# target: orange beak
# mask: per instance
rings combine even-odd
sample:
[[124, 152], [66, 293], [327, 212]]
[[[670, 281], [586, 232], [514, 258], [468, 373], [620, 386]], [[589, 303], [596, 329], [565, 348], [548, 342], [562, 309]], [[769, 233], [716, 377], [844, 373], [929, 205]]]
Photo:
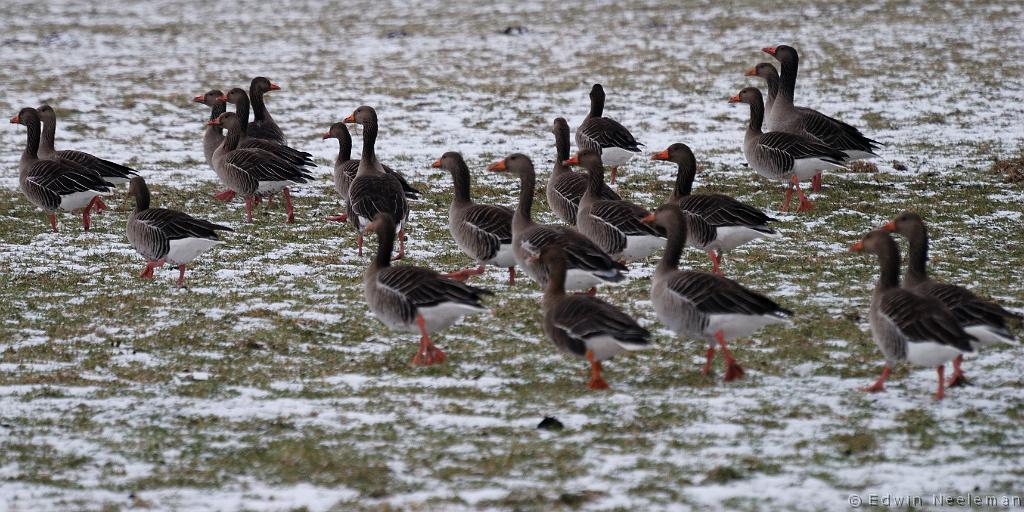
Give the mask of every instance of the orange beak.
[[202, 95], [198, 95], [193, 98], [193, 101], [198, 103], [202, 103], [205, 101], [205, 97]]
[[354, 114], [355, 113], [351, 114], [345, 118], [344, 117], [343, 123], [355, 123]]
[[768, 47], [762, 48], [762, 52], [775, 56], [777, 47], [772, 46], [774, 47]]
[[881, 228], [885, 231], [891, 233], [896, 231], [896, 225], [894, 221], [890, 221], [890, 222], [886, 224]]
[[331, 138], [332, 138], [332, 136], [330, 132], [325, 132], [322, 138], [325, 140]]
[[667, 150], [659, 152], [652, 155], [651, 160], [668, 160], [669, 157], [668, 150]]
[[728, 101], [730, 103], [737, 103], [741, 102], [739, 95], [733, 95], [735, 96], [731, 96]]
[[220, 119], [219, 118], [215, 118], [208, 121], [207, 125], [217, 126], [221, 125]]
[[757, 76], [757, 74], [756, 67], [752, 67], [744, 73], [744, 76]]
[[656, 217], [654, 213], [649, 213], [641, 219], [641, 223], [642, 222], [646, 224], [652, 224], [656, 221]]
[[504, 159], [490, 164], [487, 168], [487, 170], [493, 172], [502, 172], [507, 171], [507, 167]]
[[20, 114], [16, 114], [10, 119], [10, 123], [15, 124], [20, 124]]
[[226, 95], [222, 95], [217, 98], [217, 100], [218, 102], [225, 103], [229, 100], [228, 99]]
[[269, 91], [270, 90], [272, 91], [276, 90], [280, 90], [282, 88], [277, 84], [271, 83]]
[[440, 159], [436, 159], [431, 165], [432, 168], [440, 168], [441, 166], [441, 161]]
[[849, 252], [859, 252], [863, 251], [864, 247], [864, 245], [862, 241], [858, 241], [849, 248]]
[[568, 166], [572, 166], [579, 165], [578, 155], [573, 155], [568, 159], [563, 162], [563, 165]]

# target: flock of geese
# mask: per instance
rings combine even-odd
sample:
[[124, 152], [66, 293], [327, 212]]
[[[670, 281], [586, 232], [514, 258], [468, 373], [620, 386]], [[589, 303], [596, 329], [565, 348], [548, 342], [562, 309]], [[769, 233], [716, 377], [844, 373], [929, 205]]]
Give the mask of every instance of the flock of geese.
[[[768, 297], [721, 275], [721, 255], [754, 239], [779, 236], [766, 213], [724, 194], [691, 193], [697, 167], [691, 148], [679, 142], [651, 157], [677, 165], [676, 186], [663, 204], [652, 211], [621, 197], [603, 181], [607, 166], [614, 184], [620, 167], [642, 152], [641, 145], [623, 125], [603, 115], [606, 94], [599, 83], [590, 91], [591, 109], [574, 134], [578, 151], [571, 155], [568, 122], [558, 117], [552, 125], [557, 157], [546, 186], [547, 203], [564, 224], [539, 224], [531, 218], [537, 177], [530, 157], [516, 153], [490, 165], [487, 170], [514, 177], [521, 185], [516, 208], [477, 203], [472, 199], [469, 167], [458, 152], [446, 152], [432, 165], [452, 175], [454, 192], [449, 212], [449, 229], [457, 245], [476, 265], [447, 275], [418, 266], [391, 264], [403, 256], [410, 201], [420, 194], [395, 170], [379, 162], [375, 150], [379, 121], [375, 109], [362, 105], [322, 136], [340, 140], [333, 181], [347, 211], [328, 219], [353, 224], [362, 256], [363, 233], [374, 233], [380, 242], [365, 275], [365, 299], [375, 317], [392, 329], [421, 335], [414, 365], [443, 363], [447, 355], [431, 341], [431, 335], [468, 315], [487, 311], [482, 302], [491, 291], [464, 283], [490, 266], [508, 268], [508, 284], [514, 286], [517, 267], [543, 287], [543, 330], [557, 348], [591, 363], [590, 389], [608, 388], [600, 364], [621, 352], [651, 348], [651, 333], [618, 307], [595, 296], [597, 284], [623, 281], [627, 262], [645, 259], [659, 249], [665, 251], [653, 274], [650, 297], [658, 319], [680, 336], [706, 341], [705, 375], [710, 373], [717, 348], [723, 353], [725, 382], [744, 376], [727, 342], [751, 335], [766, 325], [790, 322], [791, 312]], [[864, 391], [881, 391], [893, 365], [902, 361], [938, 369], [937, 399], [944, 397], [944, 364], [953, 361], [952, 385], [963, 383], [962, 355], [994, 342], [1016, 343], [1007, 322], [1019, 316], [961, 287], [932, 280], [926, 270], [928, 239], [924, 220], [907, 211], [850, 247], [877, 256], [881, 275], [871, 300], [870, 323], [874, 339], [887, 361], [880, 379]], [[183, 287], [186, 265], [220, 241], [218, 232], [232, 230], [177, 210], [152, 207], [146, 181], [130, 168], [79, 151], [55, 149], [56, 114], [47, 105], [23, 109], [10, 121], [27, 127], [27, 143], [20, 162], [20, 188], [29, 201], [46, 213], [55, 232], [57, 212], [81, 211], [84, 229], [89, 230], [90, 212], [105, 209], [101, 194], [126, 181], [136, 204], [127, 221], [127, 238], [147, 262], [141, 277], [152, 279], [155, 268], [168, 264], [179, 266], [178, 285]], [[746, 87], [728, 101], [749, 105], [750, 114], [742, 149], [749, 165], [757, 174], [788, 185], [782, 210], [788, 210], [794, 188], [799, 196], [798, 212], [813, 208], [799, 184], [808, 179], [819, 190], [822, 170], [844, 169], [851, 160], [874, 157], [880, 145], [849, 125], [817, 111], [793, 105], [799, 58], [796, 49], [782, 45], [762, 50], [780, 62], [781, 76], [772, 63], [760, 63], [745, 74], [766, 80], [767, 98], [755, 87]], [[213, 197], [226, 202], [241, 195], [249, 223], [255, 205], [280, 193], [290, 224], [295, 219], [289, 188], [313, 180], [311, 154], [292, 148], [264, 104], [264, 95], [280, 87], [259, 76], [245, 89], [212, 90], [193, 99], [211, 109], [203, 140], [205, 158], [227, 190]], [[678, 269], [686, 245], [706, 251], [712, 261], [712, 273]], [[896, 232], [909, 239], [909, 268], [901, 285], [899, 248], [889, 232]], [[361, 159], [352, 159], [351, 122], [363, 126]]]

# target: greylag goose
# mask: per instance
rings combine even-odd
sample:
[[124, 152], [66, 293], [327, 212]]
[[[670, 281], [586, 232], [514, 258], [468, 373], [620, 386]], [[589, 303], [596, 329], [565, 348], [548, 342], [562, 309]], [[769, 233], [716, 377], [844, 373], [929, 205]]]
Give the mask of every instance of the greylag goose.
[[611, 304], [593, 296], [566, 293], [566, 279], [569, 256], [559, 244], [544, 247], [539, 256], [532, 256], [548, 269], [549, 279], [544, 291], [542, 306], [544, 317], [543, 329], [548, 338], [560, 352], [586, 359], [591, 364], [591, 377], [587, 387], [597, 390], [609, 388], [602, 374], [602, 361], [610, 359], [621, 352], [653, 348], [650, 342], [650, 332], [621, 310]]
[[[844, 152], [847, 156], [846, 161], [873, 158], [878, 156], [875, 152], [881, 147], [878, 142], [866, 137], [856, 128], [844, 122], [809, 108], [793, 106], [795, 86], [799, 62], [798, 51], [785, 44], [761, 50], [777, 59], [781, 66], [778, 94], [771, 109], [771, 118], [768, 124], [771, 130], [792, 133], [812, 138], [836, 150]], [[815, 191], [820, 190], [821, 176], [820, 171], [815, 177], [813, 186]]]
[[974, 338], [962, 329], [953, 313], [939, 299], [905, 288], [899, 288], [900, 259], [898, 246], [889, 234], [882, 230], [875, 230], [867, 234], [850, 248], [850, 252], [866, 252], [878, 257], [880, 268], [880, 277], [872, 296], [869, 314], [869, 320], [874, 341], [886, 359], [886, 364], [881, 375], [873, 385], [862, 390], [866, 392], [881, 392], [893, 366], [900, 361], [907, 361], [914, 365], [937, 368], [938, 385], [935, 397], [938, 401], [944, 397], [944, 365], [964, 352], [971, 352]]
[[139, 254], [146, 258], [147, 264], [140, 276], [145, 279], [153, 279], [154, 269], [166, 264], [177, 265], [179, 270], [178, 287], [184, 287], [186, 266], [200, 255], [221, 242], [217, 231], [233, 231], [231, 228], [193, 217], [183, 212], [171, 209], [157, 208], [150, 208], [150, 192], [143, 178], [137, 176], [132, 178], [128, 192], [135, 198], [136, 206], [133, 212], [129, 215], [127, 225], [127, 236], [129, 241]]
[[600, 153], [594, 150], [584, 149], [563, 164], [567, 165], [580, 165], [586, 169], [588, 178], [586, 190], [579, 204], [576, 229], [595, 242], [599, 247], [613, 258], [627, 261], [631, 261], [645, 258], [658, 249], [664, 247], [665, 241], [664, 235], [650, 225], [640, 222], [650, 212], [627, 200], [601, 200], [599, 194], [603, 181], [603, 167]]
[[429, 365], [441, 363], [446, 359], [445, 353], [434, 345], [429, 334], [448, 327], [465, 315], [487, 311], [480, 301], [483, 295], [491, 295], [489, 291], [466, 284], [439, 274], [431, 269], [407, 265], [391, 267], [391, 255], [393, 250], [396, 227], [394, 220], [388, 213], [378, 213], [372, 222], [366, 225], [366, 229], [377, 234], [379, 243], [375, 259], [368, 268], [364, 276], [365, 297], [370, 309], [379, 321], [395, 331], [421, 333], [420, 347], [411, 363], [418, 365]]
[[241, 147], [259, 149], [269, 152], [295, 165], [314, 167], [316, 166], [310, 153], [298, 150], [272, 139], [256, 137], [248, 133], [248, 128], [252, 124], [247, 120], [250, 108], [250, 100], [245, 91], [239, 88], [233, 88], [221, 100], [235, 105], [235, 111], [242, 126], [243, 130], [240, 140]]
[[779, 131], [764, 133], [762, 129], [764, 114], [764, 106], [761, 93], [757, 88], [747, 87], [729, 99], [730, 103], [747, 103], [750, 107], [750, 119], [744, 139], [744, 155], [750, 166], [759, 174], [769, 179], [789, 182], [785, 201], [782, 206], [782, 210], [788, 210], [794, 185], [799, 196], [800, 204], [797, 211], [807, 211], [813, 207], [813, 203], [805, 196], [800, 188], [800, 182], [813, 177], [821, 169], [845, 169], [843, 163], [846, 158], [846, 154], [805, 136]]
[[[349, 187], [358, 170], [359, 159], [351, 159], [352, 138], [344, 122], [336, 122], [323, 135], [324, 140], [334, 138], [339, 140], [339, 153], [335, 160], [334, 173], [334, 179], [335, 189], [348, 205], [349, 199]], [[402, 175], [394, 171], [388, 165], [383, 165], [385, 172], [392, 174], [401, 182], [406, 198], [412, 200], [419, 200], [420, 191], [411, 186]], [[329, 217], [326, 220], [340, 222], [345, 222], [348, 218], [348, 213]]]
[[575, 137], [578, 149], [591, 149], [600, 152], [604, 164], [611, 167], [610, 181], [613, 185], [616, 181], [618, 167], [627, 163], [635, 156], [641, 153], [641, 146], [627, 129], [615, 120], [602, 116], [605, 103], [605, 93], [601, 84], [594, 84], [590, 93], [591, 107], [586, 117], [576, 130]]
[[[203, 139], [204, 155], [207, 164], [212, 167], [213, 155], [216, 150], [224, 141], [225, 137], [221, 126], [208, 124], [205, 127]], [[193, 101], [207, 106], [211, 108], [210, 116], [208, 122], [218, 118], [223, 113], [226, 111], [226, 102], [220, 99], [225, 96], [223, 92], [214, 88], [203, 95], [198, 95], [193, 98]]]
[[553, 244], [560, 244], [569, 256], [566, 287], [573, 290], [588, 290], [592, 293], [596, 292], [596, 285], [603, 282], [617, 282], [624, 279], [622, 272], [628, 268], [614, 260], [587, 237], [572, 229], [562, 226], [537, 224], [532, 219], [531, 214], [536, 182], [534, 166], [526, 155], [515, 153], [489, 166], [488, 170], [494, 172], [509, 173], [520, 178], [519, 201], [512, 220], [513, 247], [516, 263], [529, 277], [542, 286], [546, 286], [548, 279], [548, 269], [540, 262], [527, 260], [531, 256], [537, 256], [544, 247]]
[[69, 161], [61, 159], [51, 160], [40, 159], [38, 154], [41, 134], [41, 120], [37, 109], [27, 107], [11, 118], [10, 123], [24, 125], [27, 129], [27, 142], [19, 164], [19, 185], [28, 200], [47, 214], [53, 231], [57, 231], [56, 213], [61, 211], [70, 212], [82, 209], [83, 230], [88, 231], [90, 227], [90, 210], [98, 205], [100, 194], [109, 191], [114, 185], [106, 181], [96, 172]]
[[450, 173], [454, 183], [454, 196], [449, 211], [449, 230], [456, 243], [463, 252], [477, 262], [478, 267], [474, 269], [466, 269], [450, 274], [449, 277], [461, 280], [484, 272], [487, 264], [509, 269], [509, 285], [515, 284], [515, 260], [512, 248], [512, 226], [513, 210], [503, 206], [480, 204], [475, 204], [471, 197], [469, 168], [459, 152], [446, 152], [442, 157], [433, 163], [431, 167], [442, 169]]
[[[975, 338], [972, 342], [972, 349], [977, 350], [988, 345], [999, 343], [1018, 344], [1015, 337], [1008, 328], [1007, 321], [1014, 319], [1020, 320], [1021, 316], [1007, 310], [994, 302], [983, 299], [964, 287], [940, 282], [933, 279], [927, 274], [927, 265], [929, 242], [926, 226], [922, 218], [915, 213], [907, 211], [902, 213], [883, 227], [885, 231], [898, 233], [907, 238], [909, 243], [908, 266], [903, 283], [904, 287], [940, 300], [953, 314], [964, 331]], [[959, 353], [953, 361], [953, 374], [947, 386], [954, 387], [966, 384], [967, 380], [961, 368], [963, 355]]]
[[409, 212], [406, 196], [400, 181], [394, 174], [387, 173], [375, 154], [375, 145], [378, 129], [378, 118], [374, 108], [367, 106], [361, 106], [344, 119], [343, 123], [356, 123], [363, 126], [363, 148], [356, 175], [352, 180], [349, 188], [350, 218], [357, 230], [359, 254], [362, 255], [363, 227], [376, 217], [378, 213], [387, 213], [396, 221], [400, 247], [396, 259], [404, 258], [404, 228]]
[[267, 197], [282, 191], [287, 213], [287, 223], [294, 223], [294, 211], [288, 187], [314, 179], [303, 166], [296, 165], [262, 149], [239, 147], [242, 131], [241, 118], [236, 113], [226, 112], [208, 123], [212, 125], [227, 128], [227, 135], [224, 142], [213, 154], [213, 166], [221, 181], [227, 186], [232, 197], [237, 193], [245, 197], [245, 206], [248, 222], [252, 222], [252, 208], [263, 197]]
[[271, 140], [286, 146], [287, 140], [282, 131], [272, 118], [265, 105], [263, 95], [268, 92], [282, 89], [265, 77], [259, 76], [251, 80], [249, 91], [254, 120], [248, 124], [246, 134], [252, 138]]
[[770, 63], [762, 62], [745, 72], [745, 76], [755, 76], [764, 79], [766, 84], [765, 108], [764, 129], [767, 131], [773, 131], [772, 119], [772, 112], [775, 100], [777, 98], [780, 85], [780, 78], [776, 67]]
[[[42, 134], [39, 149], [39, 157], [47, 160], [60, 159], [70, 161], [96, 172], [106, 181], [115, 185], [126, 183], [137, 173], [134, 169], [100, 158], [85, 152], [73, 150], [66, 150], [56, 151], [55, 146], [56, 114], [52, 107], [44, 104], [37, 109], [42, 123]], [[101, 208], [106, 208], [101, 204], [103, 199], [98, 199], [97, 205]]]
[[[555, 118], [552, 131], [555, 136], [557, 156], [546, 189], [548, 203], [554, 213], [564, 222], [575, 227], [579, 202], [587, 188], [587, 178], [582, 174], [573, 171], [563, 163], [570, 158], [570, 142], [569, 135], [570, 131], [567, 121], [563, 118]], [[620, 196], [603, 182], [599, 197], [604, 200], [620, 200]]]
[[654, 273], [650, 297], [659, 320], [680, 336], [697, 338], [707, 341], [706, 361], [701, 373], [709, 375], [714, 358], [716, 344], [722, 351], [726, 365], [724, 378], [726, 382], [742, 377], [744, 372], [727, 346], [728, 340], [749, 336], [768, 325], [788, 322], [792, 312], [780, 306], [768, 297], [746, 288], [734, 281], [716, 274], [678, 270], [679, 260], [688, 235], [683, 211], [673, 203], [661, 206], [644, 221], [659, 226], [668, 232], [668, 242], [663, 256]]
[[667, 202], [678, 206], [684, 211], [700, 217], [713, 229], [713, 237], [706, 244], [700, 243], [702, 233], [709, 231], [691, 220], [689, 244], [704, 246], [713, 265], [712, 273], [719, 273], [721, 260], [725, 252], [733, 249], [753, 240], [766, 237], [776, 238], [780, 236], [768, 223], [775, 220], [759, 209], [723, 194], [712, 193], [700, 194], [691, 194], [697, 166], [695, 157], [691, 149], [684, 143], [675, 143], [663, 151], [653, 155], [652, 160], [667, 161], [677, 163], [677, 175], [674, 189]]

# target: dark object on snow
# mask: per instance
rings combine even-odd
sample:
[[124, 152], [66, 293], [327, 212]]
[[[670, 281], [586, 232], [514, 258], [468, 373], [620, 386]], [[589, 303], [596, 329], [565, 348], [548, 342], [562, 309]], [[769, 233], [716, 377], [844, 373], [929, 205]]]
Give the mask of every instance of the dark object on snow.
[[403, 38], [411, 35], [403, 29], [399, 29], [401, 30], [391, 31], [386, 34], [387, 39], [394, 39]]
[[564, 425], [556, 418], [547, 416], [538, 424], [537, 428], [543, 430], [556, 431], [560, 431], [564, 429]]
[[521, 25], [509, 25], [501, 32], [506, 35], [522, 35], [528, 33], [528, 29]]

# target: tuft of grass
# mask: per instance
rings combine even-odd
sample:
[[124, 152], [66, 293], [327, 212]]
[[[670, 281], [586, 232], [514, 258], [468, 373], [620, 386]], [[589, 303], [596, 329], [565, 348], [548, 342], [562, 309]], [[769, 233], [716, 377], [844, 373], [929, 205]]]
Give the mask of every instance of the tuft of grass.
[[990, 170], [995, 174], [1003, 176], [1006, 182], [1013, 183], [1020, 183], [1024, 182], [1024, 150], [1022, 150], [1018, 156], [997, 160], [990, 165]]

